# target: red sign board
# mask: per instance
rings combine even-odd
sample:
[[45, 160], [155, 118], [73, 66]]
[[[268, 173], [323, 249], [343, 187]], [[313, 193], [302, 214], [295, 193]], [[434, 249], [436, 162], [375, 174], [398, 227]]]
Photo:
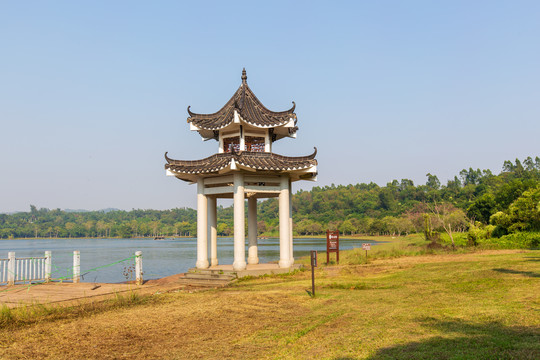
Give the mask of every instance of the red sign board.
[[366, 250], [371, 250], [371, 244], [369, 243], [363, 243], [362, 245], [362, 249], [368, 251]]
[[329, 256], [330, 252], [336, 252], [336, 260], [338, 264], [339, 262], [339, 231], [331, 231], [327, 230], [327, 265], [329, 262]]

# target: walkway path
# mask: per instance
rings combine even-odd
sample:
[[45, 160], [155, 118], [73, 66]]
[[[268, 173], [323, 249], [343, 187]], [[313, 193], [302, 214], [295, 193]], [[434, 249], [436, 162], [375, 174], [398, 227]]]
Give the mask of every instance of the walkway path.
[[190, 287], [180, 280], [184, 277], [184, 274], [179, 274], [160, 279], [145, 281], [144, 285], [138, 286], [134, 284], [86, 283], [78, 283], [76, 284], [64, 282], [64, 283], [57, 282], [26, 285], [4, 286], [0, 286], [0, 305], [4, 304], [10, 307], [15, 307], [23, 305], [40, 304], [65, 303], [77, 302], [83, 299], [102, 300], [120, 293], [135, 291], [141, 294], [147, 294], [159, 292], [165, 292], [182, 289]]
[[[234, 274], [233, 277], [256, 276], [287, 272], [301, 267], [294, 264], [292, 268], [282, 269], [276, 264], [258, 264], [256, 265], [248, 265], [246, 270], [239, 272], [234, 272], [231, 265], [220, 265], [204, 270], [190, 269], [190, 273], [174, 275], [159, 279], [145, 281], [143, 285], [138, 286], [132, 283], [81, 283], [57, 282], [8, 286], [0, 286], [0, 306], [5, 305], [11, 308], [25, 305], [63, 303], [67, 304], [80, 302], [83, 298], [95, 301], [103, 300], [116, 294], [134, 291], [140, 294], [151, 294], [159, 292], [168, 292], [178, 290], [196, 290], [226, 286], [231, 280], [221, 281], [211, 278], [227, 276], [222, 274]], [[207, 273], [206, 277], [202, 273]]]

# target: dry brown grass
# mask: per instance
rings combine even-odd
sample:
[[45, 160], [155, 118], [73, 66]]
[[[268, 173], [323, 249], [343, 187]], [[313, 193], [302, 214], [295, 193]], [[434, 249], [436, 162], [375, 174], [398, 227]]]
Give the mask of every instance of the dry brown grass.
[[293, 303], [279, 292], [269, 292], [262, 294], [253, 293], [247, 294], [243, 291], [230, 290], [204, 292], [188, 294], [184, 293], [164, 294], [151, 303], [118, 310], [108, 311], [83, 318], [43, 322], [29, 327], [3, 331], [0, 342], [0, 353], [2, 358], [83, 358], [106, 359], [133, 358], [236, 358], [237, 354], [246, 353], [245, 358], [258, 358], [248, 355], [272, 350], [271, 346], [265, 349], [258, 345], [238, 341], [255, 331], [304, 314], [308, 309], [301, 304], [310, 300], [306, 297], [303, 301]]
[[107, 309], [83, 316], [44, 321], [25, 326], [0, 329], [0, 359], [32, 358], [69, 359], [273, 359], [453, 358], [537, 358], [540, 353], [540, 318], [539, 253], [532, 251], [484, 251], [467, 254], [446, 254], [376, 260], [369, 264], [320, 267], [317, 271], [317, 297], [312, 299], [304, 291], [310, 287], [310, 272], [301, 272], [289, 277], [266, 277], [239, 282], [230, 288], [192, 293], [179, 292], [152, 296], [145, 302], [126, 307]]

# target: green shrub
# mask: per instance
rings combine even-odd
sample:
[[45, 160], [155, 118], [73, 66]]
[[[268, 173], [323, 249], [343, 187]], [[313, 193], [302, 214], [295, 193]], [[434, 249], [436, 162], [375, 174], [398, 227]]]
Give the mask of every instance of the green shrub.
[[478, 240], [482, 238], [482, 230], [478, 227], [471, 225], [468, 232], [467, 233], [467, 244], [470, 246], [477, 246], [478, 244]]
[[502, 226], [498, 225], [497, 225], [494, 230], [492, 234], [493, 237], [498, 238], [502, 237], [503, 236], [508, 234], [508, 232], [506, 228]]
[[[466, 246], [468, 242], [468, 233], [464, 232], [454, 232], [453, 235], [454, 242], [456, 246], [460, 247], [461, 246]], [[445, 233], [441, 233], [441, 242], [445, 245], [450, 245], [451, 241], [449, 235]]]
[[482, 245], [493, 246], [498, 248], [513, 249], [534, 249], [540, 247], [540, 232], [519, 232], [506, 235], [499, 238], [495, 238], [483, 239], [479, 242]]
[[491, 238], [493, 235], [494, 230], [495, 232], [496, 226], [492, 225], [486, 225], [484, 229], [484, 235], [486, 239], [489, 238]]
[[472, 246], [477, 246], [481, 240], [485, 240], [491, 238], [493, 234], [497, 227], [493, 225], [483, 225], [482, 223], [476, 222], [476, 224], [471, 224], [467, 233], [467, 245]]

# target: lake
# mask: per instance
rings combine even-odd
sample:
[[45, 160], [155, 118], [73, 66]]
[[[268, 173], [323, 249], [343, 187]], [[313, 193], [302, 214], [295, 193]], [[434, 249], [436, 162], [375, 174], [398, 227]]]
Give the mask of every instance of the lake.
[[[64, 239], [0, 240], [0, 258], [7, 258], [8, 251], [16, 251], [16, 257], [34, 257], [43, 256], [45, 250], [52, 251], [52, 277], [56, 279], [72, 277], [73, 250], [80, 250], [82, 282], [104, 282], [113, 283], [132, 280], [130, 275], [124, 275], [133, 263], [134, 259], [129, 259], [137, 251], [143, 251], [143, 267], [144, 279], [154, 279], [185, 272], [196, 265], [196, 238], [179, 238], [156, 241], [152, 239]], [[310, 250], [326, 251], [326, 239], [320, 238], [302, 238], [294, 240], [294, 257], [298, 258], [309, 254]], [[274, 237], [269, 239], [259, 239], [259, 259], [261, 263], [279, 260], [279, 239]], [[218, 259], [220, 264], [233, 264], [233, 238], [218, 238]], [[362, 243], [378, 243], [372, 240], [352, 239], [342, 238], [340, 242], [340, 249], [344, 250], [362, 247]]]

